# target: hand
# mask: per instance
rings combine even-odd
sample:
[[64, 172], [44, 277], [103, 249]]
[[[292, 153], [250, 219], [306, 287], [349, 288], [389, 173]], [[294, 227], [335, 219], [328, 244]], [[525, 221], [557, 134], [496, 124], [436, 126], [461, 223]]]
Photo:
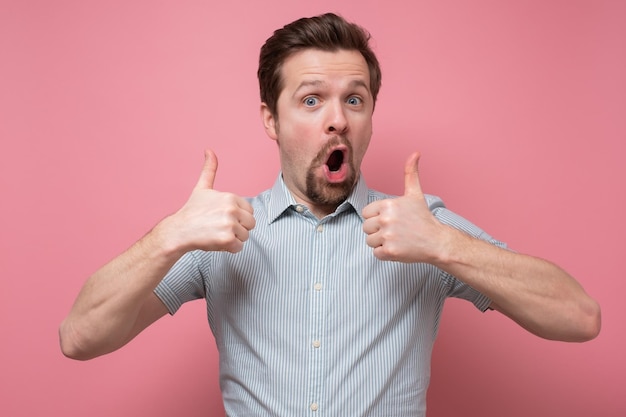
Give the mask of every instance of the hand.
[[362, 213], [365, 220], [362, 228], [367, 235], [366, 243], [374, 249], [374, 255], [381, 260], [389, 260], [405, 262], [427, 262], [432, 263], [442, 253], [447, 227], [440, 223], [431, 213], [421, 188], [418, 173], [419, 151], [410, 156], [405, 165], [405, 188], [404, 195], [397, 198], [375, 201], [364, 208]]
[[255, 225], [252, 206], [244, 199], [234, 194], [215, 191], [213, 187], [218, 165], [217, 156], [210, 150], [205, 150], [205, 162], [200, 177], [187, 202], [178, 212], [168, 218], [167, 227], [169, 237], [174, 240], [174, 245], [186, 251], [198, 249], [209, 251], [226, 251], [234, 253], [239, 252], [243, 247], [243, 243], [249, 238], [249, 232]]

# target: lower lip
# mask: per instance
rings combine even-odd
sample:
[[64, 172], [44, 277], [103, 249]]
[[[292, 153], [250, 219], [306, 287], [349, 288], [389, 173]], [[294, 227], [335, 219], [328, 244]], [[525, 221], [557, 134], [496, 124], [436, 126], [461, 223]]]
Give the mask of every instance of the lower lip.
[[348, 165], [345, 163], [343, 163], [338, 171], [330, 171], [327, 165], [323, 167], [326, 180], [330, 183], [340, 183], [346, 180], [348, 173]]

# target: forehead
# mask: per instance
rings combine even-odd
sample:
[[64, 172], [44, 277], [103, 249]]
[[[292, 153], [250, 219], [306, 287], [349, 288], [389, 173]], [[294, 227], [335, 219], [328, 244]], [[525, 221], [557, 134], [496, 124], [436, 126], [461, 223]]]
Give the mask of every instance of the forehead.
[[326, 51], [315, 49], [306, 49], [297, 52], [287, 58], [283, 63], [281, 72], [283, 89], [292, 91], [298, 88], [302, 83], [313, 82], [318, 82], [338, 84], [352, 84], [356, 81], [360, 81], [366, 85], [368, 90], [370, 82], [369, 68], [364, 58], [360, 52], [353, 50]]

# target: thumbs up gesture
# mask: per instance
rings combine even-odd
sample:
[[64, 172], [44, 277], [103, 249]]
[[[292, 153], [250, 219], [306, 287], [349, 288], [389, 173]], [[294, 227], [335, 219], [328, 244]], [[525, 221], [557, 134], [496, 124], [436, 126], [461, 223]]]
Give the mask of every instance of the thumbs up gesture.
[[362, 213], [364, 218], [363, 229], [367, 236], [366, 241], [368, 245], [374, 249], [374, 255], [381, 260], [389, 260], [405, 262], [433, 262], [441, 251], [441, 237], [445, 236], [446, 227], [439, 222], [431, 213], [421, 188], [418, 172], [418, 166], [420, 155], [417, 151], [410, 156], [405, 165], [405, 188], [404, 195], [396, 198], [375, 201], [364, 208]]
[[205, 150], [205, 162], [199, 179], [188, 200], [180, 210], [166, 219], [168, 237], [175, 248], [185, 251], [195, 250], [239, 252], [243, 247], [243, 243], [249, 238], [249, 232], [255, 225], [252, 206], [243, 198], [231, 193], [220, 192], [213, 189], [218, 163], [216, 155], [210, 150]]

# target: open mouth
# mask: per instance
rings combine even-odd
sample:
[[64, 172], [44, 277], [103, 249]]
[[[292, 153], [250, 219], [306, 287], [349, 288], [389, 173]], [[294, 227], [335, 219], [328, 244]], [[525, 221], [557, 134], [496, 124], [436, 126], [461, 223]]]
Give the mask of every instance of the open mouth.
[[314, 165], [320, 168], [320, 172], [327, 184], [337, 184], [344, 183], [349, 177], [351, 173], [351, 148], [349, 143], [338, 138], [328, 142], [315, 159]]
[[344, 153], [340, 150], [334, 150], [330, 155], [326, 163], [330, 172], [335, 172], [339, 171], [344, 161]]

